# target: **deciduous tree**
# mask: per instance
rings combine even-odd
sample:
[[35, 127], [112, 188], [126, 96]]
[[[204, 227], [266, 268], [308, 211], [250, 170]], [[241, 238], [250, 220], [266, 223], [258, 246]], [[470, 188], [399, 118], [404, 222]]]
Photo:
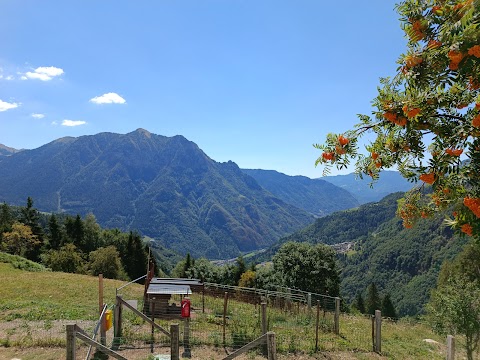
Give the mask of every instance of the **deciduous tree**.
[[[480, 234], [480, 29], [480, 2], [476, 0], [405, 0], [397, 6], [402, 27], [408, 39], [407, 49], [398, 59], [398, 72], [391, 78], [381, 79], [377, 97], [373, 101], [373, 116], [359, 115], [360, 122], [353, 129], [341, 134], [329, 134], [324, 145], [314, 145], [323, 151], [315, 163], [325, 165], [327, 173], [332, 165], [344, 169], [353, 159], [356, 163], [356, 171], [360, 176], [367, 175], [377, 180], [381, 169], [397, 167], [403, 176], [413, 181], [421, 181], [423, 185], [412, 191], [399, 206], [398, 213], [402, 218], [405, 226], [410, 228], [420, 217], [427, 217], [439, 210], [454, 204], [455, 209], [449, 219], [452, 226], [459, 231], [478, 238]], [[374, 141], [365, 146], [367, 154], [358, 152], [359, 138], [368, 133], [374, 133]], [[433, 192], [428, 194], [423, 191], [424, 184], [431, 185]]]
[[54, 271], [59, 271], [71, 273], [79, 273], [84, 272], [83, 265], [84, 267], [84, 261], [75, 245], [70, 243], [67, 243], [58, 250], [52, 250], [42, 255], [43, 263]]
[[336, 262], [336, 256], [334, 250], [330, 247], [321, 244], [313, 245], [305, 243], [288, 242], [282, 246], [274, 256], [273, 261], [275, 272], [282, 280], [284, 285], [310, 292], [335, 296], [339, 295], [339, 274]]
[[39, 246], [39, 241], [37, 236], [33, 234], [31, 228], [28, 226], [17, 222], [12, 225], [11, 231], [3, 233], [1, 246], [2, 246], [3, 251], [7, 252], [11, 254], [25, 257], [35, 249]]
[[480, 278], [479, 274], [480, 268], [480, 244], [470, 244], [464, 250], [453, 262], [444, 264], [440, 273], [437, 289], [432, 292], [432, 296], [430, 302], [427, 307], [428, 316], [434, 330], [441, 334], [461, 334], [465, 336], [465, 341], [467, 353], [467, 359], [474, 360], [474, 353], [478, 347], [480, 340]]
[[122, 265], [119, 254], [117, 250], [114, 246], [109, 246], [104, 248], [100, 248], [94, 251], [90, 252], [89, 257], [89, 262], [88, 266], [89, 272], [93, 275], [98, 275], [102, 273], [104, 277], [114, 279], [120, 279], [125, 280], [127, 277]]

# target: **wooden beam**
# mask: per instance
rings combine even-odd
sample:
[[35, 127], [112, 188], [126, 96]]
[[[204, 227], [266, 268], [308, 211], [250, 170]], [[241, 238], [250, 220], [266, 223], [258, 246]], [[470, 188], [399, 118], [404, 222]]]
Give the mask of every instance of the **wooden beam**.
[[268, 356], [268, 360], [277, 360], [276, 349], [275, 333], [273, 332], [269, 332], [265, 335], [267, 335], [267, 340]]
[[226, 316], [228, 304], [228, 292], [225, 292], [224, 294], [224, 298], [223, 317], [223, 344], [225, 347], [226, 343]]
[[117, 359], [122, 360], [129, 360], [116, 352], [97, 342], [86, 336], [83, 333], [77, 332], [76, 335], [77, 338], [96, 348], [102, 352]]
[[144, 314], [136, 309], [125, 301], [123, 298], [117, 296], [117, 300], [121, 302], [122, 306], [125, 306], [132, 311], [138, 316], [162, 332], [166, 335], [170, 337], [171, 336], [169, 332], [156, 323], [154, 322]]
[[267, 342], [267, 334], [265, 334], [253, 341], [245, 345], [239, 349], [232, 353], [227, 356], [227, 357], [223, 358], [223, 360], [230, 360], [250, 350], [255, 347]]
[[76, 325], [72, 324], [73, 325], [66, 325], [66, 341], [67, 339], [66, 348], [66, 359], [69, 360], [75, 360], [76, 356], [75, 352], [76, 348], [76, 343], [75, 341], [76, 337], [76, 333], [75, 329]]
[[381, 352], [381, 338], [382, 340], [381, 333], [381, 327], [382, 323], [381, 312], [380, 310], [375, 310], [375, 351], [380, 354]]
[[179, 360], [179, 324], [171, 324], [170, 326], [171, 340], [171, 360]]
[[447, 338], [447, 360], [454, 360], [455, 358], [455, 339], [452, 335], [448, 335]]

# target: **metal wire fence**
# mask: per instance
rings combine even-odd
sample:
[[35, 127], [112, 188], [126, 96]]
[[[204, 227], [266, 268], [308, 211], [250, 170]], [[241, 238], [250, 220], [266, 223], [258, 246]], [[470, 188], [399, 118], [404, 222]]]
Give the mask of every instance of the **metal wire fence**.
[[[167, 330], [172, 323], [180, 323], [180, 345], [193, 347], [201, 345], [225, 348], [228, 353], [237, 349], [261, 336], [266, 331], [275, 331], [277, 350], [284, 353], [306, 353], [340, 351], [351, 351], [365, 353], [373, 353], [374, 343], [372, 316], [338, 312], [339, 307], [338, 299], [318, 294], [312, 294], [292, 289], [279, 289], [279, 291], [270, 291], [207, 283], [202, 291], [198, 291], [190, 296], [192, 307], [191, 317], [188, 321], [179, 317], [154, 319]], [[414, 321], [382, 319], [382, 354], [394, 359], [415, 358], [442, 359], [446, 355], [445, 339], [433, 335], [425, 324]], [[118, 339], [120, 350], [135, 349], [168, 348], [171, 339], [158, 331], [151, 332], [151, 326], [127, 309], [124, 314], [122, 339]], [[180, 304], [182, 295], [172, 295], [170, 303]], [[140, 312], [144, 308], [142, 299], [135, 299]], [[426, 332], [433, 338], [428, 341], [423, 338]], [[184, 331], [187, 326], [189, 332]]]

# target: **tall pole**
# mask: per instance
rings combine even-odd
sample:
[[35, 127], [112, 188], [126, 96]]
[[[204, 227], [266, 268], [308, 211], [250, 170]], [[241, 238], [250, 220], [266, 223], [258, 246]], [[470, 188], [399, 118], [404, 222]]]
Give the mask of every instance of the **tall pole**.
[[[103, 297], [104, 289], [103, 278], [103, 274], [99, 274], [99, 314], [101, 315], [103, 310], [104, 304], [104, 295]], [[106, 340], [105, 319], [105, 315], [99, 320], [101, 321], [100, 328], [100, 342], [102, 345], [106, 345]]]

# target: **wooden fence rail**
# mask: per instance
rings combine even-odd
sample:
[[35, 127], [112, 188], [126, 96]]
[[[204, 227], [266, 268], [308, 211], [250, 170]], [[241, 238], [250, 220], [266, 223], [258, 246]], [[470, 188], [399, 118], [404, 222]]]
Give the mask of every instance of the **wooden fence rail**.
[[277, 360], [276, 352], [275, 333], [273, 332], [268, 332], [258, 338], [240, 348], [223, 359], [224, 360], [231, 360], [244, 353], [256, 347], [265, 343], [267, 344], [267, 348], [268, 360]]
[[76, 340], [77, 338], [94, 347], [104, 353], [116, 359], [123, 360], [129, 360], [124, 357], [118, 353], [112, 350], [91, 338], [87, 335], [88, 334], [75, 324], [70, 325], [66, 325], [67, 336], [66, 359], [69, 360], [76, 360]]

